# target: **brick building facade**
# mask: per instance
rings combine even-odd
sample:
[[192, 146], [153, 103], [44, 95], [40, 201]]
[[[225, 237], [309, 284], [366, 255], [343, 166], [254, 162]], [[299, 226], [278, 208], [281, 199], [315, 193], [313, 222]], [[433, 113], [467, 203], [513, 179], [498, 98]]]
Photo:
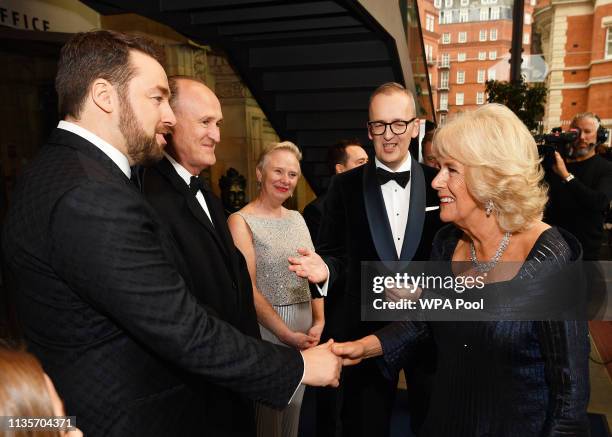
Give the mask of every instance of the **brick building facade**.
[[534, 26], [541, 44], [541, 49], [549, 68], [547, 83], [549, 93], [543, 127], [547, 130], [557, 126], [566, 126], [577, 112], [589, 111], [598, 114], [604, 126], [612, 128], [612, 48], [612, 0], [540, 0], [534, 14], [535, 22]]
[[[476, 107], [486, 102], [485, 83], [489, 79], [508, 80], [510, 69], [509, 61], [512, 38], [512, 12], [513, 0], [419, 0], [419, 5], [425, 50], [427, 55], [433, 96], [439, 122], [443, 124], [449, 114]], [[526, 0], [525, 5], [525, 12], [523, 34], [523, 47], [525, 56], [530, 54], [532, 17], [535, 0]]]

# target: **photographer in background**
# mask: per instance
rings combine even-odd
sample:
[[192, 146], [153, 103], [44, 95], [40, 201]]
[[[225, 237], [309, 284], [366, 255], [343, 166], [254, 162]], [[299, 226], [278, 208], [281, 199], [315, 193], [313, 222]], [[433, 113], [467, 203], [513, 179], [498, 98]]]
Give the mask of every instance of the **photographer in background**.
[[550, 186], [549, 201], [545, 215], [545, 222], [564, 228], [576, 236], [583, 246], [585, 260], [598, 260], [604, 235], [603, 223], [612, 197], [612, 164], [595, 153], [600, 122], [595, 113], [578, 113], [572, 121], [571, 128], [579, 129], [580, 135], [568, 152], [564, 160], [558, 151], [554, 152], [554, 161], [552, 167], [546, 170], [546, 180]]

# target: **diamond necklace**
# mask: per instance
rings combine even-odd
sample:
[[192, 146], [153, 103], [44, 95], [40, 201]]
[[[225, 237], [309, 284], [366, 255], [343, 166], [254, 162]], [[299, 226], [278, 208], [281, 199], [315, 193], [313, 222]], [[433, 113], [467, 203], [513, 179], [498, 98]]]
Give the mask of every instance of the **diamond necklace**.
[[489, 262], [482, 262], [482, 263], [477, 260], [475, 247], [473, 241], [470, 242], [470, 258], [476, 270], [481, 273], [486, 273], [495, 267], [508, 245], [511, 234], [510, 232], [506, 232], [503, 237], [497, 250], [494, 255]]

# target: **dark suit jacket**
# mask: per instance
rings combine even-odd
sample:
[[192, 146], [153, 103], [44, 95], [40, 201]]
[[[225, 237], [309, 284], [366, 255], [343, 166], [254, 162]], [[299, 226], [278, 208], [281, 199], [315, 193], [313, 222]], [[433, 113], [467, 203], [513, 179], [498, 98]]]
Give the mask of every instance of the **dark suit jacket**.
[[[186, 265], [193, 283], [192, 292], [200, 302], [220, 318], [231, 324], [242, 332], [256, 338], [260, 337], [253, 300], [251, 282], [244, 258], [235, 247], [227, 225], [222, 205], [218, 198], [211, 193], [205, 193], [205, 198], [214, 223], [214, 228], [196, 198], [168, 160], [164, 158], [155, 166], [146, 170], [142, 179], [142, 189], [147, 199], [170, 229], [175, 240], [185, 259]], [[200, 413], [206, 417], [207, 435], [223, 437], [233, 435], [255, 435], [254, 409], [251, 402], [229, 390], [207, 383], [203, 390], [206, 408]], [[237, 412], [241, 420], [233, 419]]]
[[322, 220], [317, 241], [317, 251], [324, 259], [330, 270], [330, 287], [338, 277], [344, 277], [346, 281], [345, 293], [348, 317], [348, 337], [355, 339], [373, 332], [381, 324], [361, 322], [361, 261], [369, 261], [428, 260], [433, 236], [427, 241], [422, 239], [422, 234], [430, 235], [438, 224], [439, 210], [425, 212], [425, 207], [439, 205], [438, 197], [433, 195], [433, 191], [428, 188], [432, 173], [426, 170], [428, 175], [427, 182], [424, 175], [423, 166], [413, 161], [411, 176], [410, 208], [401, 255], [398, 259], [385, 207], [381, 190], [376, 177], [375, 161], [335, 176], [332, 180], [325, 201], [325, 214]]
[[303, 363], [298, 351], [265, 343], [243, 335], [228, 324], [210, 316], [189, 290], [179, 271], [184, 262], [171, 235], [154, 210], [116, 165], [99, 149], [81, 137], [57, 128], [47, 144], [18, 181], [3, 231], [3, 255], [18, 283], [18, 313], [31, 351], [40, 358], [65, 401], [67, 412], [77, 416], [77, 425], [89, 436], [188, 436], [205, 433], [204, 405], [194, 380], [211, 382], [277, 407], [285, 406], [303, 374]]
[[304, 207], [303, 214], [304, 219], [311, 235], [312, 241], [316, 243], [321, 222], [322, 218], [324, 214], [324, 206], [326, 195], [326, 193], [323, 193], [307, 205]]

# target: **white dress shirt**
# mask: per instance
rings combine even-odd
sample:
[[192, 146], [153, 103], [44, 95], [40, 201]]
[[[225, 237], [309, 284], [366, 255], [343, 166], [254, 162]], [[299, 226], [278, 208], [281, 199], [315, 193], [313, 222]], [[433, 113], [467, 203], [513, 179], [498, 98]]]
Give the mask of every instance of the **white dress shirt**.
[[[408, 216], [410, 203], [410, 195], [411, 179], [403, 189], [395, 180], [391, 180], [381, 186], [382, 194], [397, 254], [399, 259], [401, 253]], [[412, 160], [409, 152], [407, 158], [400, 166], [397, 170], [393, 171], [375, 158], [375, 164], [377, 168], [381, 168], [390, 172], [399, 172], [411, 170]]]
[[[198, 177], [198, 175], [193, 175], [174, 159], [168, 154], [164, 152], [165, 157], [167, 158], [174, 168], [177, 173], [184, 181], [189, 187], [190, 181], [192, 176]], [[204, 197], [202, 191], [198, 190], [195, 196], [199, 203], [202, 208], [210, 220], [214, 227], [211, 215]]]
[[58, 123], [57, 128], [71, 132], [85, 139], [96, 146], [114, 162], [129, 179], [131, 178], [131, 171], [128, 159], [125, 155], [116, 148], [98, 136], [86, 129], [73, 123], [63, 120]]

